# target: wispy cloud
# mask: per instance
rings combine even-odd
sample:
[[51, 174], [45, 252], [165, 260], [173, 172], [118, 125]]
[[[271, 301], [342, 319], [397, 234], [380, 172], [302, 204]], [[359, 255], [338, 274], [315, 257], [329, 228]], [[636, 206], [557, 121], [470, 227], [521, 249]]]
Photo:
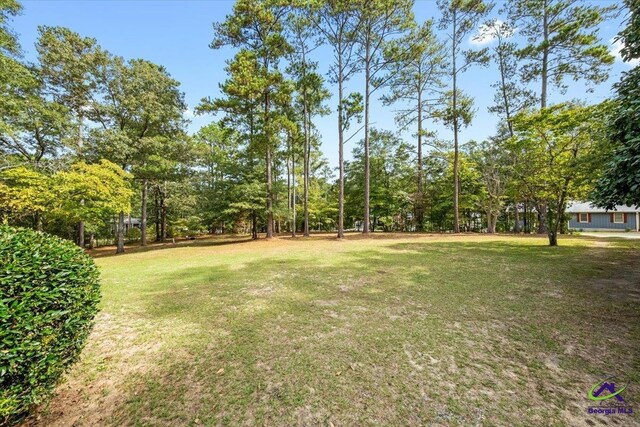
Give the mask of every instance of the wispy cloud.
[[640, 64], [640, 59], [634, 59], [630, 61], [625, 62], [622, 57], [621, 52], [622, 48], [624, 47], [622, 42], [620, 40], [616, 40], [612, 38], [610, 41], [611, 47], [610, 53], [615, 57], [617, 62], [624, 63], [631, 67], [634, 67]]
[[195, 116], [193, 110], [189, 108], [187, 108], [183, 113], [183, 117], [189, 119], [194, 117]]
[[[496, 30], [502, 30], [504, 22], [500, 20], [495, 20], [495, 21], [488, 23], [483, 24], [478, 28], [478, 32], [474, 35], [470, 36], [469, 41], [470, 45], [480, 46], [484, 46], [490, 44], [496, 40]], [[513, 33], [512, 31], [504, 36], [507, 38], [510, 37]]]

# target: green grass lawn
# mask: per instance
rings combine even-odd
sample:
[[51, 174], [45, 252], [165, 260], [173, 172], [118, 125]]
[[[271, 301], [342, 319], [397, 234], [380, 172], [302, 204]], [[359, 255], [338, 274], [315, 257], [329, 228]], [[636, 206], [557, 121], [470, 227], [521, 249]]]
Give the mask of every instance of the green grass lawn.
[[349, 236], [344, 242], [325, 237], [250, 241], [220, 237], [97, 259], [103, 277], [103, 307], [81, 361], [71, 370], [50, 406], [42, 410], [36, 422], [45, 425], [518, 425], [631, 425], [639, 423], [638, 415], [589, 416], [588, 388], [605, 376], [614, 374], [632, 379], [625, 397], [628, 402], [640, 402], [640, 242], [565, 237], [557, 248], [546, 247], [546, 238], [523, 237], [378, 235], [372, 238]]

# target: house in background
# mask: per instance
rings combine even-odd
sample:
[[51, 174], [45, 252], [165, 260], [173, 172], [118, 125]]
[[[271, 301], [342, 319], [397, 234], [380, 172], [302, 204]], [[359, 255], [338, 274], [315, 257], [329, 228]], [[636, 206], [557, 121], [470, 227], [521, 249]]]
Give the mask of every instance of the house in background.
[[640, 231], [640, 207], [636, 207], [617, 205], [614, 210], [607, 210], [603, 208], [599, 208], [587, 202], [569, 202], [566, 212], [571, 215], [568, 224], [568, 228], [575, 230], [606, 231]]
[[[129, 231], [129, 230], [134, 228], [141, 229], [141, 219], [129, 216], [125, 217], [124, 224], [124, 231], [126, 235]], [[112, 231], [114, 234], [117, 233], [118, 222], [118, 218], [114, 217], [112, 224]]]

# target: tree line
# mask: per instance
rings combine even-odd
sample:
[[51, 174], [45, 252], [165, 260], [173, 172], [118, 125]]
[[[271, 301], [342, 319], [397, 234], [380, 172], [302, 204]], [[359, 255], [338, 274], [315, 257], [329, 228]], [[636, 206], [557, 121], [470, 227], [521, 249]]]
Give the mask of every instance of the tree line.
[[[640, 189], [624, 182], [638, 178], [636, 169], [623, 177], [611, 159], [631, 164], [638, 138], [614, 132], [622, 114], [630, 114], [623, 102], [635, 105], [627, 82], [636, 79], [637, 67], [624, 75], [614, 98], [595, 105], [564, 98], [569, 81], [584, 81], [589, 88], [606, 81], [614, 58], [597, 33], [601, 24], [621, 12], [616, 7], [571, 0], [518, 0], [504, 4], [490, 20], [495, 4], [480, 0], [438, 0], [439, 17], [416, 23], [412, 0], [238, 0], [225, 20], [215, 23], [211, 49], [232, 46], [235, 55], [224, 65], [228, 77], [220, 85], [220, 96], [203, 98], [195, 110], [197, 114], [213, 114], [216, 119], [191, 136], [187, 133], [186, 104], [178, 83], [163, 66], [141, 59], [126, 60], [103, 49], [96, 40], [59, 27], [39, 27], [36, 63], [26, 63], [8, 21], [21, 10], [16, 0], [1, 0], [2, 121], [0, 125], [0, 209], [4, 221], [66, 236], [84, 246], [87, 238], [115, 235], [120, 253], [128, 236], [146, 245], [148, 240], [217, 232], [266, 233], [267, 238], [283, 232], [308, 236], [311, 231], [333, 231], [341, 238], [347, 228], [362, 231], [505, 231], [546, 233], [552, 246], [565, 226], [567, 201], [592, 199], [611, 207]], [[493, 104], [488, 109], [500, 119], [495, 134], [483, 141], [460, 141], [460, 131], [471, 124], [475, 115], [474, 99], [460, 88], [469, 82], [467, 71], [492, 64], [496, 70]], [[321, 151], [317, 118], [336, 111], [337, 178]], [[638, 0], [627, 0], [627, 29], [620, 33], [625, 59], [637, 58]], [[373, 127], [371, 104], [376, 98], [395, 110], [397, 127], [391, 130]], [[328, 74], [320, 73], [317, 54], [320, 45], [332, 52]], [[474, 37], [492, 37], [491, 47], [465, 49], [467, 39]], [[345, 160], [344, 145], [360, 135], [349, 162]], [[362, 78], [361, 90], [348, 93], [347, 84], [357, 76]], [[130, 215], [141, 218], [138, 227], [125, 226]], [[436, 124], [443, 124], [450, 134], [435, 133]]]

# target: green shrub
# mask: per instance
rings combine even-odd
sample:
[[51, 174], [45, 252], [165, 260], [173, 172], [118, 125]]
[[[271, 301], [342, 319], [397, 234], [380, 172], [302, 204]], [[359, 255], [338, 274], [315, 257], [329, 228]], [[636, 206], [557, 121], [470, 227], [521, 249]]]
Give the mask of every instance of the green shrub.
[[0, 425], [15, 423], [24, 417], [33, 406], [45, 402], [66, 370], [77, 360], [90, 331], [100, 297], [98, 270], [92, 259], [72, 243], [53, 236], [28, 230], [0, 226]]
[[141, 230], [135, 227], [131, 227], [126, 231], [125, 236], [127, 240], [139, 240], [141, 237]]
[[177, 237], [194, 236], [206, 232], [206, 227], [202, 226], [203, 220], [198, 216], [191, 216], [186, 218], [180, 218], [173, 222], [169, 227], [168, 231], [170, 236]]

